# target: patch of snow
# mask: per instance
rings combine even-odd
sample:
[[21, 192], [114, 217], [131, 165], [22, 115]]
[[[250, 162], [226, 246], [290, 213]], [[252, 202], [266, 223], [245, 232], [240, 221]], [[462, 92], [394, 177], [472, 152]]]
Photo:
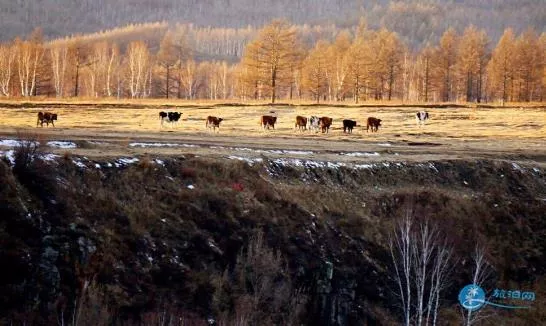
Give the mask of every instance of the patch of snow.
[[48, 143], [47, 141], [47, 146], [52, 147], [65, 149], [69, 149], [76, 148], [77, 146], [74, 142], [64, 141], [49, 141]]
[[163, 161], [159, 159], [155, 159], [154, 162], [159, 165], [164, 166], [164, 161]]
[[468, 185], [468, 182], [465, 180], [462, 182], [466, 185]]
[[512, 165], [513, 169], [521, 172], [525, 172], [525, 170], [516, 163], [513, 162]]
[[439, 172], [435, 165], [433, 164], [435, 163], [429, 162], [429, 167], [433, 170], [438, 173]]
[[261, 158], [251, 158], [236, 156], [232, 155], [227, 157], [228, 159], [235, 160], [243, 161], [247, 163], [252, 166], [253, 164], [258, 162], [262, 162], [264, 160]]
[[355, 164], [353, 167], [353, 169], [357, 170], [362, 169], [371, 169], [375, 167], [374, 164]]
[[10, 163], [12, 165], [16, 164], [15, 163], [14, 150], [10, 150], [6, 152], [0, 152], [0, 156], [6, 157], [6, 158]]
[[164, 218], [160, 220], [162, 221], [160, 222], [166, 223], [166, 219]]
[[193, 148], [200, 147], [199, 145], [189, 144], [168, 143], [144, 143], [139, 142], [135, 143], [130, 143], [129, 146], [132, 147], [139, 147], [143, 148], [150, 147], [184, 147]]
[[539, 173], [540, 171], [541, 170], [535, 167], [533, 169], [534, 172]]
[[371, 153], [369, 152], [353, 152], [349, 153], [340, 153], [340, 155], [350, 156], [351, 157], [367, 157], [376, 156], [380, 156], [380, 154], [376, 152]]
[[50, 154], [44, 154], [40, 156], [41, 159], [45, 161], [57, 161], [55, 160], [61, 156], [57, 155], [49, 153]]
[[315, 153], [312, 151], [301, 151], [289, 150], [285, 150], [284, 149], [283, 154], [301, 155], [311, 155]]
[[79, 160], [72, 160], [73, 163], [77, 166], [83, 169], [87, 168], [88, 167]]
[[96, 163], [98, 164], [95, 164], [95, 168], [100, 169], [101, 169], [101, 168], [100, 164]]
[[375, 145], [383, 147], [389, 147], [393, 145], [389, 143], [379, 143]]
[[128, 165], [133, 164], [139, 162], [139, 159], [137, 158], [121, 158], [116, 161], [116, 166], [118, 167], [119, 165], [123, 166], [124, 165]]
[[[15, 147], [19, 146], [23, 144], [23, 141], [19, 140], [10, 139], [6, 139], [4, 140], [0, 140], [0, 146], [9, 147]], [[34, 142], [32, 143], [37, 146], [41, 143], [37, 142]]]
[[196, 188], [192, 185], [188, 185], [187, 188], [191, 190], [195, 189]]

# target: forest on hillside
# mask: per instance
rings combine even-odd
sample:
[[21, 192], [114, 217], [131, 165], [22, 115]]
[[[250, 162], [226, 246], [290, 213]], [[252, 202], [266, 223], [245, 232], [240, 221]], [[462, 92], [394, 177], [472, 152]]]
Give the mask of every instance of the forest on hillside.
[[399, 34], [402, 40], [409, 46], [413, 48], [429, 43], [437, 42], [447, 28], [452, 27], [460, 33], [471, 24], [485, 31], [493, 39], [498, 39], [505, 28], [510, 27], [518, 34], [529, 27], [540, 33], [546, 31], [546, 10], [543, 0], [415, 0], [401, 1], [379, 0], [322, 0], [318, 1], [300, 0], [83, 0], [38, 0], [34, 1], [20, 0], [2, 0], [0, 6], [0, 38], [4, 41], [12, 39], [17, 36], [28, 35], [34, 28], [41, 27], [47, 40], [72, 34], [85, 34], [131, 24], [161, 21], [172, 23], [187, 23], [199, 26], [223, 27], [227, 28], [260, 27], [277, 18], [285, 18], [294, 24], [323, 25], [333, 24], [343, 28], [349, 28], [357, 25], [361, 17], [365, 18], [371, 28], [386, 28]]
[[413, 50], [396, 32], [383, 28], [374, 30], [363, 17], [356, 28], [342, 29], [335, 26], [294, 25], [285, 20], [275, 20], [260, 28], [202, 28], [186, 24], [155, 23], [129, 26], [109, 31], [46, 41], [41, 30], [37, 29], [28, 36], [0, 44], [0, 95], [6, 98], [30, 97], [143, 98], [175, 98], [191, 100], [200, 99], [238, 101], [254, 100], [275, 102], [281, 100], [360, 103], [365, 101], [440, 102], [523, 102], [544, 101], [546, 97], [546, 32], [541, 34], [530, 28], [519, 34], [510, 28], [505, 29], [500, 39], [494, 40], [482, 29], [469, 25], [461, 33], [452, 28], [445, 30], [439, 41]]

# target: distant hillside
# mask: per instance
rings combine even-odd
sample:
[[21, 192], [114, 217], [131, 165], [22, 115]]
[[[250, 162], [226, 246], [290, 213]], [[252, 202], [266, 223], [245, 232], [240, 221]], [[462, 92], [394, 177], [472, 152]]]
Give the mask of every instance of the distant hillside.
[[334, 23], [342, 27], [355, 25], [361, 17], [365, 17], [371, 27], [384, 26], [399, 33], [410, 44], [417, 45], [437, 39], [447, 27], [452, 26], [460, 30], [471, 24], [484, 28], [494, 40], [500, 35], [505, 27], [512, 26], [518, 33], [530, 26], [539, 32], [546, 31], [546, 6], [544, 0], [422, 0], [398, 1], [374, 0], [370, 1], [358, 0], [326, 0], [316, 1], [294, 0], [82, 0], [78, 1], [66, 0], [47, 0], [25, 1], [2, 0], [0, 4], [0, 19], [1, 39], [6, 40], [29, 33], [36, 27], [42, 27], [46, 37], [52, 38], [77, 33], [89, 33], [133, 23], [160, 21], [193, 23], [200, 26], [227, 27], [244, 27], [248, 25], [261, 26], [274, 18], [285, 17], [297, 24], [319, 24]]

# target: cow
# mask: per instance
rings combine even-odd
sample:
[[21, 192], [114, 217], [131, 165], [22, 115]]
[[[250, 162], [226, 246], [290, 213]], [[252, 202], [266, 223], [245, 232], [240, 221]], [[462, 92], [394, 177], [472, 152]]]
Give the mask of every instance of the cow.
[[320, 124], [319, 123], [319, 117], [315, 116], [311, 116], [308, 120], [309, 125], [309, 129], [311, 130], [315, 130], [315, 132], [318, 132]]
[[426, 121], [427, 120], [429, 119], [429, 115], [428, 112], [424, 111], [420, 111], [416, 113], [416, 119], [419, 126], [422, 124], [424, 125]]
[[319, 118], [319, 123], [322, 133], [328, 133], [330, 126], [332, 125], [333, 119], [329, 117], [324, 116], [324, 117]]
[[381, 124], [381, 119], [378, 119], [374, 117], [368, 117], [367, 122], [367, 133], [371, 126], [371, 131], [374, 132], [374, 131], [377, 132], [378, 130], [378, 128]]
[[302, 116], [298, 116], [296, 117], [295, 128], [298, 128], [300, 131], [307, 130], [307, 118]]
[[208, 128], [213, 128], [214, 132], [215, 131], [217, 127], [218, 129], [220, 128], [220, 124], [223, 120], [224, 119], [213, 116], [209, 116], [207, 117], [206, 126]]
[[261, 117], [261, 124], [265, 130], [266, 126], [268, 130], [271, 126], [274, 130], [275, 128], [274, 126], [277, 121], [277, 117], [275, 116], [265, 115]]
[[347, 119], [343, 120], [343, 129], [344, 133], [349, 132], [347, 133], [352, 133], [353, 128], [356, 127], [357, 123], [357, 122], [353, 120], [352, 120]]
[[44, 112], [39, 112], [37, 116], [37, 127], [39, 123], [40, 124], [42, 128], [43, 126], [44, 121], [46, 124], [48, 127], [50, 122], [54, 128], [54, 121], [57, 120], [58, 116], [56, 113]]
[[161, 122], [161, 126], [163, 126], [163, 124], [165, 121], [170, 123], [173, 124], [177, 123], [179, 120], [182, 114], [183, 113], [177, 112], [166, 112], [163, 111], [159, 112], [159, 118]]

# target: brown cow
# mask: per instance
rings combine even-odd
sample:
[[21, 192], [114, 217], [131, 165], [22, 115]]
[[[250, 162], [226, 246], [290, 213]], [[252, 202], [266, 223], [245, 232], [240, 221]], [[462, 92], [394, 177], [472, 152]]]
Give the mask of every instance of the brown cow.
[[332, 125], [333, 119], [329, 117], [322, 117], [320, 118], [319, 119], [319, 123], [322, 133], [328, 133], [330, 126]]
[[265, 130], [266, 126], [268, 130], [270, 126], [274, 129], [275, 129], [274, 126], [277, 120], [277, 118], [278, 117], [274, 116], [265, 115], [261, 117], [261, 124]]
[[368, 117], [367, 122], [367, 133], [369, 129], [371, 126], [371, 131], [374, 132], [374, 131], [377, 132], [381, 122], [381, 119], [378, 119], [374, 117]]
[[208, 128], [213, 128], [214, 132], [215, 131], [217, 127], [219, 130], [220, 124], [223, 120], [224, 119], [213, 116], [209, 116], [207, 117], [206, 126]]
[[301, 131], [303, 130], [307, 130], [307, 119], [306, 117], [298, 116], [296, 117], [295, 128], [297, 128]]
[[37, 126], [36, 124], [37, 127], [39, 123], [40, 124], [42, 128], [43, 126], [44, 121], [46, 124], [48, 127], [50, 122], [54, 128], [54, 121], [57, 120], [57, 114], [48, 112], [40, 112], [38, 113]]

